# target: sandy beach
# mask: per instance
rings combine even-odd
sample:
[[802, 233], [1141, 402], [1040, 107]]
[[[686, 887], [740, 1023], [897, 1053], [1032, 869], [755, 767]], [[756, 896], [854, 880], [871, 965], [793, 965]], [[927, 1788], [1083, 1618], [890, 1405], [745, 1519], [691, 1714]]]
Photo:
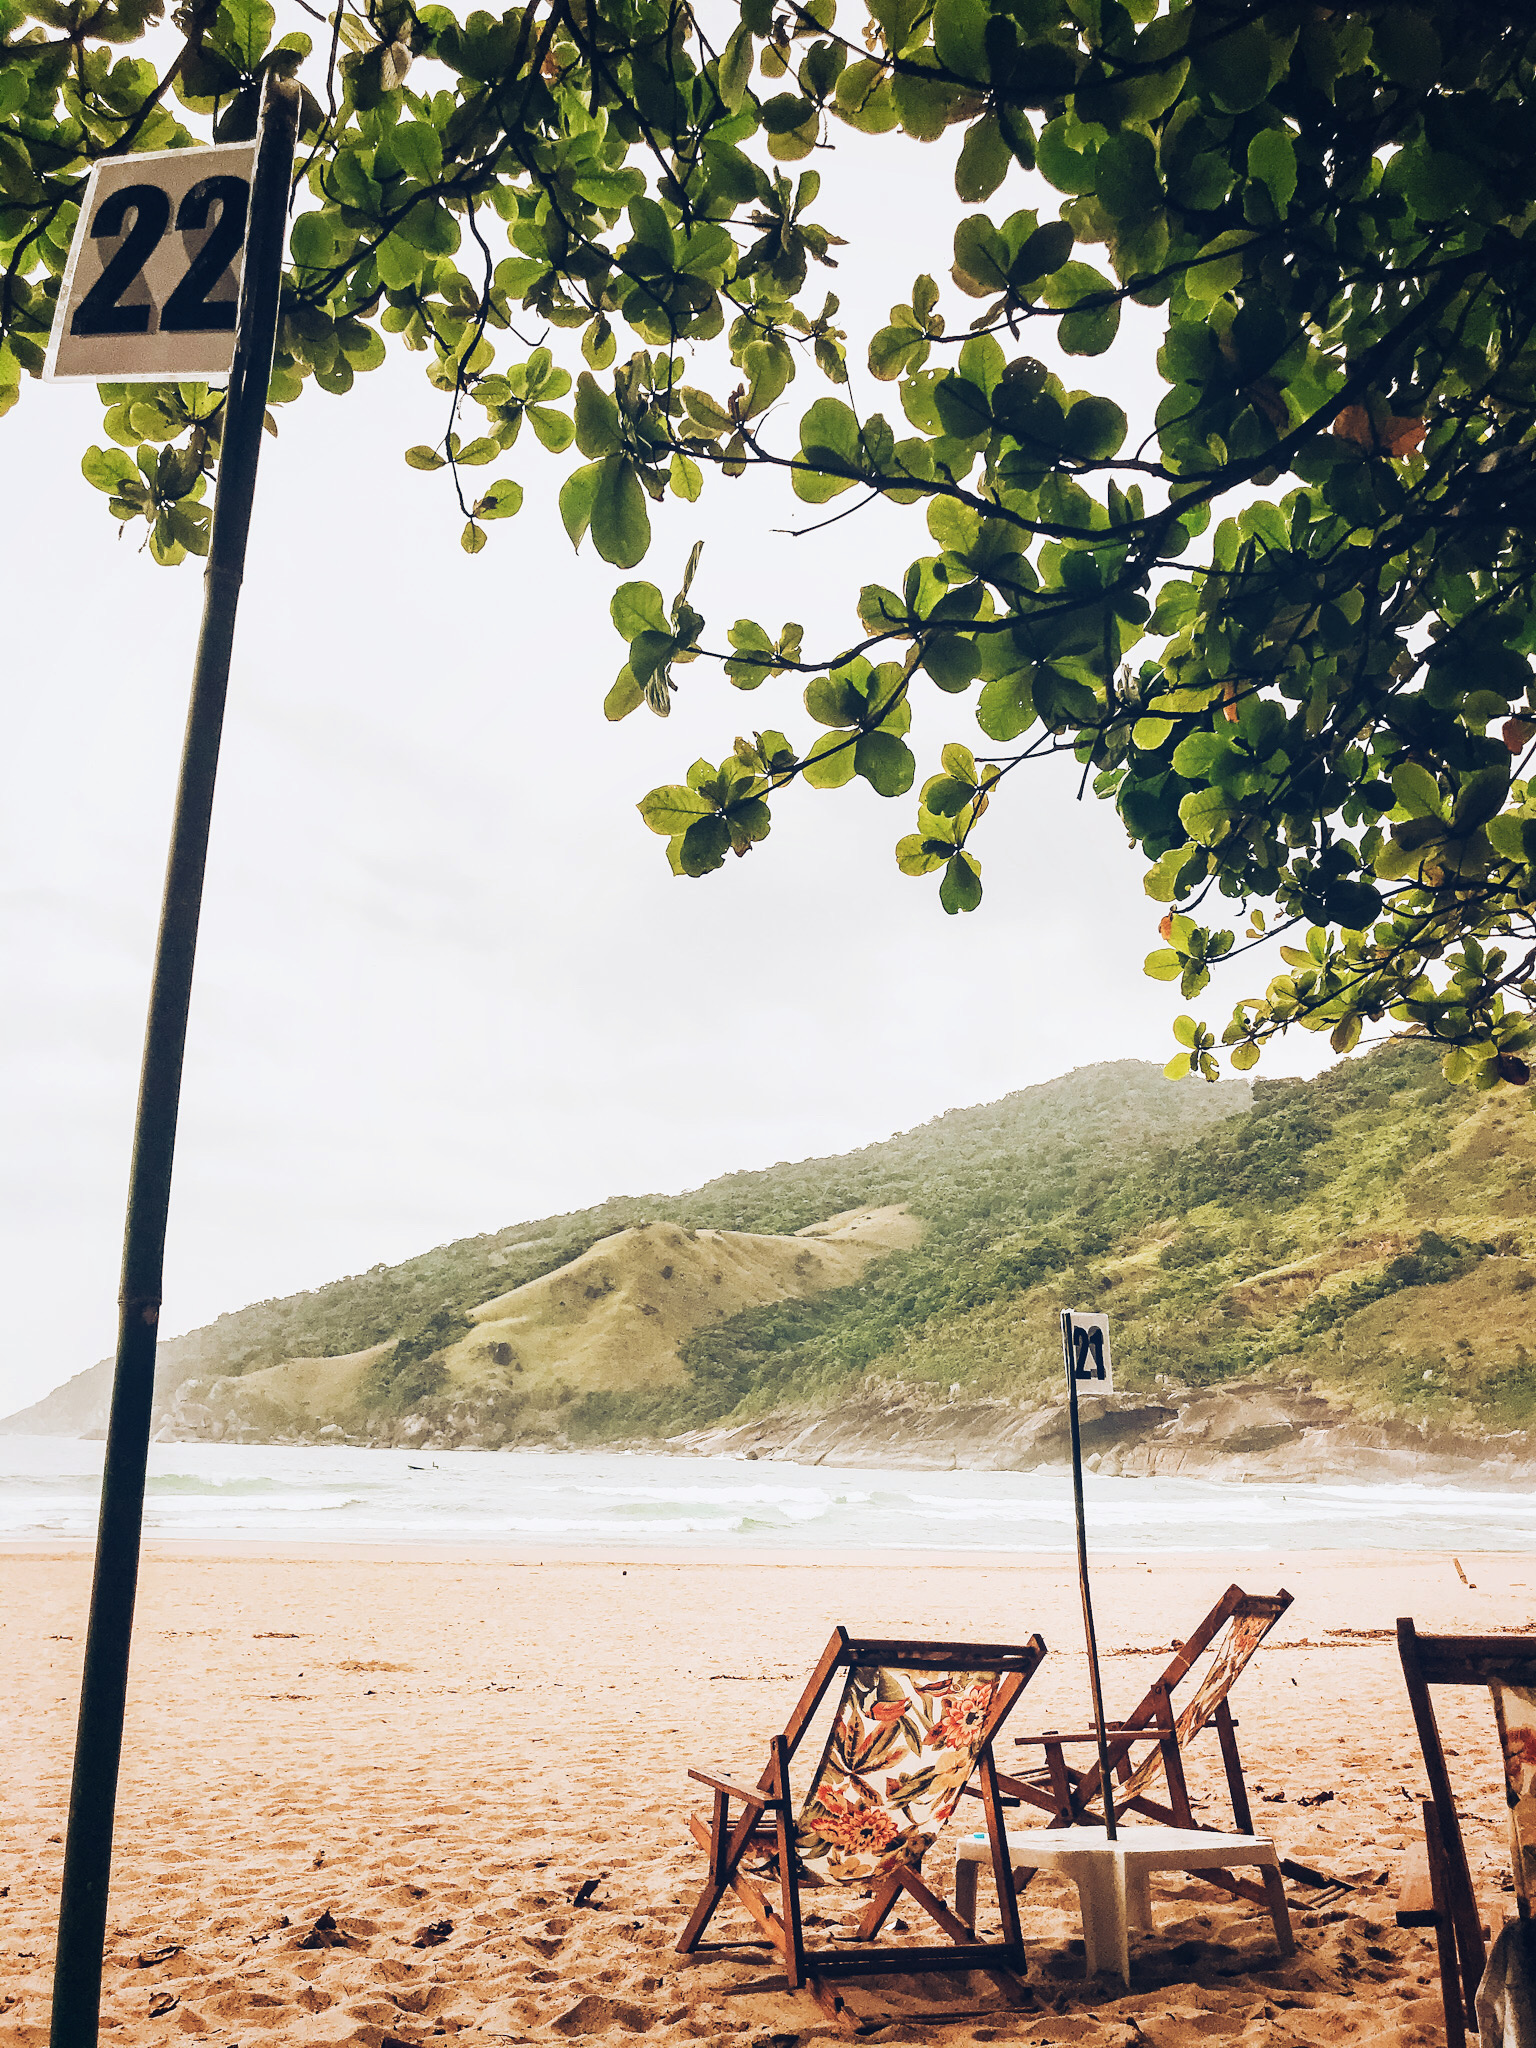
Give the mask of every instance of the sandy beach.
[[[352, 1551], [303, 1555], [159, 1544], [145, 1562], [130, 1702], [106, 1968], [105, 2031], [125, 2044], [414, 2041], [725, 2040], [776, 2048], [837, 2030], [751, 1951], [684, 1962], [672, 1946], [704, 1872], [684, 1825], [691, 1762], [756, 1772], [830, 1627], [1019, 1640], [1038, 1628], [1052, 1649], [1016, 1715], [1015, 1729], [1081, 1725], [1087, 1696], [1075, 1578], [1068, 1562], [889, 1555], [812, 1564], [793, 1559]], [[1536, 1560], [1497, 1554], [1449, 1556], [1298, 1554], [1103, 1561], [1094, 1576], [1109, 1713], [1127, 1712], [1166, 1653], [1234, 1577], [1254, 1592], [1289, 1587], [1296, 1600], [1233, 1697], [1255, 1813], [1287, 1855], [1351, 1884], [1316, 1908], [1292, 1885], [1298, 1953], [1282, 1964], [1263, 1915], [1189, 1879], [1154, 1879], [1155, 1934], [1133, 1936], [1133, 1989], [1084, 1977], [1073, 1893], [1041, 1877], [1023, 1902], [1029, 1969], [1017, 2010], [981, 1980], [870, 1983], [861, 2008], [883, 2041], [1207, 2044], [1435, 2041], [1440, 2023], [1431, 1937], [1393, 1925], [1396, 1865], [1416, 1830], [1423, 1775], [1390, 1630], [1404, 1612], [1428, 1630], [1536, 1626]], [[0, 1558], [5, 1790], [0, 1806], [0, 2043], [35, 2048], [46, 2041], [53, 1930], [89, 1572], [88, 1552], [17, 1546]], [[1485, 1918], [1512, 1911], [1493, 1721], [1485, 1695], [1448, 1696], [1441, 1715]], [[1190, 1785], [1212, 1821], [1226, 1814], [1215, 1741], [1195, 1749]], [[942, 1841], [924, 1873], [949, 1890], [953, 1858]], [[990, 1884], [982, 1884], [982, 1929], [996, 1925]], [[733, 1905], [720, 1930], [753, 1931]]]

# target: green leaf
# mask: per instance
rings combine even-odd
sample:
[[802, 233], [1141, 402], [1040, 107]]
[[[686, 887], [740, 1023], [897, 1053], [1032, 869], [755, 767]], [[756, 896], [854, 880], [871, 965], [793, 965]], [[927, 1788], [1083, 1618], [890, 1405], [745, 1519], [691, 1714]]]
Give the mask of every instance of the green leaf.
[[924, 786], [921, 795], [921, 808], [937, 817], [954, 818], [976, 794], [974, 783], [942, 775], [930, 779]]
[[973, 911], [979, 907], [982, 897], [979, 862], [968, 852], [958, 851], [947, 861], [940, 887], [940, 903], [947, 914]]
[[643, 631], [632, 640], [630, 651], [630, 666], [638, 682], [643, 686], [674, 657], [677, 651], [677, 641], [669, 631]]
[[1297, 186], [1297, 170], [1294, 144], [1289, 130], [1283, 126], [1264, 128], [1250, 140], [1247, 152], [1247, 168], [1249, 177], [1264, 185], [1269, 193], [1279, 216], [1284, 219]]
[[[1009, 281], [1009, 245], [984, 214], [966, 216], [955, 230], [953, 277], [960, 289], [973, 297], [991, 297], [1007, 290]], [[1072, 232], [1067, 229], [1069, 247]]]
[[988, 113], [969, 126], [956, 166], [954, 181], [957, 196], [967, 202], [986, 200], [1002, 184], [1013, 161], [1012, 153], [1004, 137], [996, 113]]
[[1325, 895], [1325, 910], [1330, 921], [1348, 930], [1366, 930], [1381, 913], [1382, 901], [1380, 893], [1368, 883], [1354, 880], [1341, 879], [1330, 883]]
[[1241, 114], [1257, 106], [1269, 90], [1272, 63], [1277, 53], [1261, 23], [1255, 22], [1229, 30], [1217, 29], [1209, 39], [1202, 38], [1195, 60], [1196, 75], [1222, 111]]
[[809, 408], [801, 423], [801, 448], [807, 460], [836, 474], [857, 474], [860, 437], [857, 417], [845, 403], [829, 397], [818, 400]]
[[651, 530], [645, 493], [634, 466], [620, 455], [610, 455], [602, 462], [591, 504], [590, 528], [594, 544], [604, 560], [622, 568], [632, 568], [643, 558], [649, 546]]
[[1179, 804], [1179, 818], [1190, 838], [1202, 845], [1213, 846], [1227, 836], [1231, 829], [1231, 816], [1226, 797], [1220, 789], [1201, 789], [1186, 795]]
[[717, 806], [690, 786], [679, 784], [661, 786], [649, 792], [637, 806], [643, 820], [653, 832], [670, 837], [685, 832], [698, 820], [711, 817]]
[[82, 473], [93, 486], [110, 494], [116, 493], [126, 484], [137, 483], [139, 474], [134, 463], [121, 449], [89, 448], [81, 462]]
[[919, 834], [911, 834], [899, 839], [896, 848], [896, 860], [900, 872], [909, 876], [921, 876], [932, 872], [952, 856], [952, 846], [946, 842]]
[[681, 450], [672, 455], [669, 477], [672, 494], [690, 503], [697, 501], [702, 491], [702, 473], [698, 464]]
[[1046, 303], [1056, 309], [1069, 309], [1058, 328], [1060, 346], [1069, 354], [1098, 355], [1110, 347], [1118, 330], [1120, 314], [1116, 285], [1086, 262], [1067, 262], [1048, 279], [1044, 293]]
[[443, 164], [442, 138], [435, 126], [423, 121], [403, 121], [388, 132], [388, 147], [406, 176], [428, 186], [436, 184], [441, 176]]
[[604, 716], [609, 722], [617, 722], [627, 716], [644, 701], [644, 692], [636, 680], [631, 669], [626, 665], [621, 671], [605, 697], [603, 706]]
[[1168, 948], [1159, 948], [1148, 954], [1144, 962], [1144, 972], [1148, 977], [1164, 981], [1177, 980], [1182, 973], [1184, 965], [1183, 957], [1177, 952]]
[[563, 525], [574, 547], [578, 548], [589, 527], [596, 495], [604, 467], [603, 462], [594, 462], [570, 473], [559, 493], [559, 508]]
[[1458, 831], [1469, 831], [1495, 817], [1502, 808], [1509, 789], [1510, 772], [1508, 764], [1478, 770], [1462, 779], [1453, 808], [1453, 823]]
[[1077, 400], [1065, 416], [1063, 441], [1065, 452], [1084, 461], [1106, 460], [1119, 452], [1128, 431], [1128, 421], [1122, 409], [1108, 398], [1089, 395]]
[[524, 410], [537, 438], [545, 449], [552, 453], [560, 453], [570, 446], [574, 438], [574, 426], [571, 418], [555, 409], [539, 404], [530, 404]]
[[1030, 670], [1020, 670], [993, 679], [984, 685], [977, 704], [977, 721], [982, 731], [991, 739], [1004, 743], [1018, 737], [1036, 721]]
[[915, 759], [904, 741], [885, 731], [862, 733], [853, 750], [855, 772], [864, 778], [879, 795], [889, 798], [905, 794], [912, 786], [915, 776]]
[[959, 634], [941, 632], [924, 635], [921, 666], [942, 691], [956, 693], [966, 689], [980, 672], [980, 654], [974, 640]]
[[1059, 270], [1069, 259], [1074, 243], [1074, 232], [1069, 222], [1057, 220], [1042, 224], [1028, 234], [1008, 268], [1008, 281], [1016, 288], [1024, 287]]
[[851, 734], [844, 732], [830, 732], [818, 737], [806, 757], [802, 772], [804, 780], [813, 788], [824, 789], [842, 787], [852, 780], [855, 773], [855, 748]]
[[1436, 778], [1418, 763], [1405, 762], [1392, 771], [1391, 783], [1399, 805], [1408, 812], [1410, 818], [1444, 816], [1444, 801]]
[[474, 555], [481, 551], [487, 543], [488, 537], [480, 526], [472, 519], [465, 526], [461, 535], [461, 546], [465, 552]]
[[747, 93], [753, 68], [755, 53], [752, 34], [745, 23], [741, 23], [732, 34], [720, 58], [718, 76], [718, 82], [721, 99], [733, 115], [740, 110]]
[[905, 374], [921, 368], [931, 350], [930, 340], [920, 328], [910, 325], [889, 325], [876, 331], [869, 344], [868, 363], [872, 375], [883, 381], [892, 381]]
[[865, 700], [845, 681], [832, 674], [814, 676], [805, 688], [803, 701], [810, 716], [821, 724], [834, 727], [850, 727], [858, 724], [865, 711]]
[[600, 386], [590, 372], [583, 371], [578, 378], [575, 405], [575, 437], [579, 450], [590, 458], [615, 453], [622, 446], [619, 408], [614, 398]]
[[289, 246], [295, 263], [302, 268], [321, 270], [329, 269], [336, 261], [338, 220], [334, 214], [308, 212], [298, 216], [293, 223], [289, 236]]
[[1414, 92], [1427, 90], [1439, 76], [1443, 53], [1439, 37], [1426, 15], [1402, 5], [1386, 9], [1372, 20], [1371, 58], [1388, 78]]
[[679, 865], [683, 874], [696, 878], [721, 867], [731, 847], [730, 832], [725, 820], [719, 817], [708, 817], [690, 825], [683, 835], [679, 856]]
[[633, 581], [620, 584], [610, 602], [610, 616], [617, 631], [628, 642], [647, 630], [666, 634], [669, 630], [669, 623], [660, 590], [653, 584], [643, 581]]
[[524, 495], [522, 486], [512, 478], [502, 478], [493, 483], [474, 505], [473, 511], [475, 518], [500, 519], [513, 516], [521, 509]]

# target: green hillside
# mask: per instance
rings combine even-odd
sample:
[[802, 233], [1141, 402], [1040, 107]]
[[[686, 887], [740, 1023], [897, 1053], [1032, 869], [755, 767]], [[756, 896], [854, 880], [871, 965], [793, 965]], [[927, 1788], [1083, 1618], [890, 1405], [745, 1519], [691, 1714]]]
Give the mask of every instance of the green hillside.
[[[157, 1404], [162, 1407], [184, 1381], [258, 1372], [289, 1359], [350, 1356], [392, 1342], [391, 1356], [370, 1368], [371, 1399], [396, 1409], [432, 1389], [431, 1362], [464, 1334], [472, 1308], [578, 1259], [601, 1239], [648, 1222], [671, 1221], [693, 1228], [789, 1234], [848, 1210], [902, 1204], [937, 1227], [945, 1241], [979, 1249], [1004, 1222], [1055, 1214], [1086, 1181], [1105, 1186], [1115, 1160], [1146, 1157], [1164, 1144], [1181, 1144], [1248, 1105], [1249, 1085], [1236, 1080], [1198, 1089], [1170, 1083], [1147, 1061], [1118, 1061], [1087, 1068], [981, 1106], [953, 1110], [912, 1131], [850, 1153], [733, 1173], [684, 1194], [617, 1197], [584, 1211], [532, 1221], [442, 1246], [391, 1267], [381, 1265], [314, 1290], [252, 1304], [158, 1347]], [[104, 1417], [111, 1364], [102, 1362], [5, 1426], [70, 1431], [98, 1426]]]
[[[825, 1409], [885, 1384], [1027, 1400], [1056, 1392], [1055, 1309], [1099, 1304], [1113, 1311], [1118, 1383], [1133, 1391], [1270, 1381], [1309, 1386], [1359, 1415], [1471, 1434], [1531, 1427], [1536, 1405], [1531, 1329], [1536, 1270], [1536, 1126], [1525, 1094], [1474, 1095], [1446, 1084], [1430, 1047], [1401, 1041], [1306, 1082], [1170, 1083], [1140, 1061], [1092, 1067], [849, 1154], [726, 1176], [686, 1195], [633, 1197], [465, 1241], [295, 1297], [253, 1305], [161, 1347], [160, 1410], [184, 1389], [173, 1423], [195, 1427], [210, 1384], [225, 1402], [214, 1433], [302, 1434], [330, 1426], [360, 1440], [393, 1441], [402, 1427], [444, 1442], [587, 1442], [680, 1432], [783, 1410]], [[100, 1406], [105, 1368], [95, 1368], [12, 1426], [77, 1428], [84, 1398]], [[828, 1218], [839, 1219], [845, 1271], [802, 1235]]]
[[950, 1210], [917, 1253], [881, 1264], [858, 1290], [754, 1311], [686, 1347], [694, 1377], [720, 1401], [753, 1413], [792, 1400], [822, 1400], [865, 1373], [981, 1393], [1054, 1393], [1060, 1370], [1054, 1311], [1061, 1306], [1103, 1306], [1113, 1313], [1117, 1382], [1131, 1389], [1269, 1378], [1307, 1381], [1369, 1416], [1424, 1420], [1438, 1428], [1529, 1429], [1536, 1413], [1536, 1123], [1525, 1095], [1474, 1096], [1445, 1082], [1432, 1049], [1406, 1041], [1339, 1065], [1314, 1081], [1256, 1082], [1251, 1110], [1117, 1170], [1096, 1156], [1093, 1175], [1034, 1198]]

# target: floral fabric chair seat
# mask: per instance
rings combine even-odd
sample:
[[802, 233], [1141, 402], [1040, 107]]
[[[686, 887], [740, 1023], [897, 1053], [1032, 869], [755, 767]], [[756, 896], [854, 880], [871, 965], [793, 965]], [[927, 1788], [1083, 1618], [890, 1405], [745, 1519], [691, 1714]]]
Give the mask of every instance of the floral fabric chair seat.
[[[1208, 1723], [1277, 1617], [1267, 1611], [1239, 1611], [1231, 1617], [1203, 1679], [1176, 1721], [1176, 1739], [1181, 1752]], [[1113, 1788], [1117, 1805], [1128, 1806], [1154, 1777], [1166, 1769], [1162, 1753], [1155, 1746], [1146, 1754], [1127, 1779]]]
[[925, 1672], [863, 1668], [850, 1670], [820, 1769], [795, 1825], [795, 1849], [803, 1869], [824, 1882], [863, 1885], [901, 1865], [919, 1866], [973, 1774], [995, 1694], [996, 1676], [988, 1672]]
[[1490, 1684], [1505, 1770], [1507, 1800], [1510, 1812], [1510, 1841], [1512, 1872], [1517, 1895], [1528, 1912], [1536, 1895], [1536, 1687], [1495, 1681]]

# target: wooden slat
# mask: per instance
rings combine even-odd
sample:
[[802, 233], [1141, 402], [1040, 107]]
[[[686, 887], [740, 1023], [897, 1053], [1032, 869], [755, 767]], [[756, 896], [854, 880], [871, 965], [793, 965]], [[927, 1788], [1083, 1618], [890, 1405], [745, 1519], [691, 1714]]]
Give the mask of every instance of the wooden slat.
[[848, 1639], [844, 1661], [861, 1666], [879, 1663], [899, 1668], [943, 1670], [1025, 1668], [1032, 1670], [1039, 1661], [1038, 1638], [1028, 1644], [1009, 1644], [919, 1641], [908, 1639]]
[[756, 1788], [747, 1788], [722, 1776], [691, 1767], [688, 1772], [689, 1778], [728, 1797], [758, 1808], [772, 1807], [779, 1803], [775, 1797], [767, 1792]]
[[807, 1969], [814, 1976], [898, 1975], [908, 1972], [1006, 1967], [1007, 1957], [1001, 1944], [962, 1944], [906, 1947], [889, 1944], [867, 1949], [852, 1947], [833, 1952], [818, 1950], [807, 1956]]
[[1506, 1636], [1470, 1636], [1427, 1635], [1415, 1633], [1421, 1674], [1429, 1684], [1487, 1684], [1492, 1678], [1519, 1685], [1536, 1684], [1536, 1635]]
[[1397, 1925], [1404, 1927], [1434, 1927], [1440, 1918], [1434, 1906], [1427, 1846], [1421, 1840], [1407, 1853], [1403, 1866], [1396, 1917]]

